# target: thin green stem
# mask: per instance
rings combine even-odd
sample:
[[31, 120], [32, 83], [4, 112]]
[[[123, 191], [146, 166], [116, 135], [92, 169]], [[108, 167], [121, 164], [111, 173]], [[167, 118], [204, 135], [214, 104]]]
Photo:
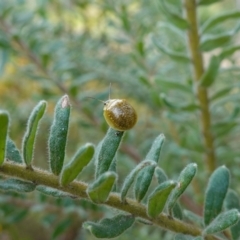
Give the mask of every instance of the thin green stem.
[[216, 159], [214, 145], [214, 140], [213, 136], [211, 132], [211, 117], [209, 108], [209, 104], [208, 93], [207, 89], [202, 87], [198, 84], [200, 79], [204, 72], [203, 58], [199, 46], [200, 38], [198, 33], [197, 12], [197, 5], [196, 0], [184, 0], [186, 12], [187, 19], [190, 26], [188, 32], [188, 44], [190, 53], [193, 63], [194, 79], [196, 84], [197, 90], [197, 97], [200, 105], [201, 111], [201, 122], [204, 142], [206, 154], [206, 162], [209, 173], [213, 172], [216, 167]]
[[[61, 186], [59, 182], [59, 178], [51, 173], [40, 169], [35, 168], [32, 170], [27, 169], [24, 165], [14, 163], [10, 161], [6, 161], [0, 168], [0, 174], [1, 174], [33, 182], [38, 185], [42, 185], [60, 190], [79, 198], [84, 198], [89, 200], [88, 196], [86, 191], [88, 186], [87, 184], [79, 181], [75, 181], [71, 183], [66, 186]], [[127, 198], [125, 202], [121, 201], [119, 194], [115, 193], [111, 193], [108, 200], [104, 204], [127, 212], [139, 217], [143, 218], [149, 221], [158, 226], [175, 232], [197, 236], [201, 235], [202, 230], [194, 226], [172, 218], [167, 215], [163, 213], [156, 218], [152, 220], [147, 214], [146, 207], [132, 199]], [[206, 239], [211, 240], [218, 239], [212, 236], [207, 236]]]

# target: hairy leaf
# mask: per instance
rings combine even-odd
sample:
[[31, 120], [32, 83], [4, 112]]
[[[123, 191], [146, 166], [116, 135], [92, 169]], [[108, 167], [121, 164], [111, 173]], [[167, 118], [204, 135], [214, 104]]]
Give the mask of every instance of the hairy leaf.
[[17, 163], [21, 163], [23, 162], [22, 157], [19, 150], [18, 149], [13, 141], [9, 138], [8, 137], [7, 142], [6, 159], [13, 161]]
[[67, 95], [65, 95], [60, 99], [56, 105], [55, 110], [54, 120], [51, 127], [48, 145], [49, 152], [50, 166], [52, 171], [55, 175], [59, 175], [61, 173], [65, 156], [65, 150], [67, 139], [68, 128], [70, 111], [70, 106], [69, 99]]
[[116, 237], [120, 235], [129, 228], [131, 227], [135, 220], [135, 218], [131, 215], [126, 215], [120, 214], [112, 218], [108, 218], [102, 219], [99, 223], [89, 222], [91, 221], [85, 222], [84, 222], [83, 226], [84, 228], [89, 230], [95, 237], [100, 238], [112, 238]]
[[168, 211], [172, 216], [172, 210], [175, 204], [178, 199], [183, 193], [191, 182], [196, 173], [197, 169], [197, 164], [195, 163], [190, 163], [183, 169], [179, 176], [178, 180], [178, 184], [172, 192], [168, 202]]
[[[234, 208], [240, 210], [240, 203], [238, 195], [236, 192], [230, 189], [229, 189], [226, 196], [224, 203], [224, 205], [227, 210], [234, 209]], [[230, 228], [231, 233], [232, 237], [233, 240], [238, 240], [240, 237], [240, 221], [238, 221], [237, 224], [236, 224]]]
[[63, 167], [63, 170], [61, 176], [60, 181], [62, 185], [66, 185], [73, 181], [83, 169], [91, 160], [94, 154], [94, 145], [87, 143], [82, 147], [80, 148], [72, 159], [67, 165]]
[[0, 189], [7, 191], [25, 192], [30, 192], [34, 190], [36, 186], [36, 185], [30, 182], [25, 181], [17, 179], [8, 179], [4, 180], [0, 180]]
[[106, 135], [99, 146], [99, 149], [97, 149], [96, 154], [96, 162], [97, 160], [96, 167], [96, 177], [97, 177], [109, 170], [110, 167], [115, 155], [121, 141], [123, 134], [123, 132], [118, 132], [115, 130], [111, 128], [110, 127]]
[[233, 209], [228, 211], [227, 211], [220, 214], [205, 228], [203, 233], [206, 234], [212, 234], [223, 231], [224, 230], [234, 225], [238, 222], [240, 218], [240, 214], [238, 210], [237, 209]]
[[221, 212], [224, 199], [228, 190], [229, 182], [230, 174], [229, 176], [229, 171], [225, 166], [221, 166], [214, 171], [210, 177], [206, 191], [205, 197], [204, 212], [204, 222], [206, 226]]
[[93, 183], [88, 186], [87, 192], [90, 198], [93, 202], [100, 203], [106, 202], [117, 178], [117, 174], [113, 172], [105, 172], [96, 179]]
[[163, 210], [169, 196], [172, 190], [177, 184], [176, 182], [169, 180], [170, 181], [166, 181], [161, 184], [152, 192], [148, 198], [147, 211], [149, 216], [153, 218], [157, 217]]
[[151, 165], [156, 166], [156, 163], [150, 160], [146, 160], [144, 161], [139, 163], [129, 174], [126, 178], [123, 184], [120, 195], [121, 196], [121, 200], [124, 201], [128, 191], [137, 175], [140, 170], [147, 166]]
[[33, 159], [33, 155], [36, 135], [38, 130], [39, 121], [40, 121], [45, 111], [47, 105], [46, 101], [40, 101], [36, 107], [33, 110], [28, 120], [27, 129], [25, 134], [23, 138], [22, 147], [23, 157], [24, 161], [27, 166], [30, 166]]

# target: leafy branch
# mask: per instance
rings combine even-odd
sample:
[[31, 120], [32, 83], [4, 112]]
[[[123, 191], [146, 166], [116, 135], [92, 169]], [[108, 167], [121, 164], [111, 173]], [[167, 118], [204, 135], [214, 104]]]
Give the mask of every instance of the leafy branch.
[[[197, 171], [197, 164], [193, 163], [187, 165], [180, 174], [177, 181], [167, 180], [166, 174], [157, 165], [165, 137], [161, 133], [154, 141], [144, 161], [140, 162], [129, 174], [120, 191], [115, 183], [118, 176], [116, 166], [116, 153], [123, 136], [123, 132], [117, 132], [110, 128], [104, 138], [98, 146], [94, 156], [94, 145], [86, 144], [79, 149], [68, 164], [64, 164], [69, 119], [70, 115], [70, 103], [66, 94], [56, 103], [54, 119], [50, 132], [48, 145], [50, 166], [51, 172], [32, 167], [33, 151], [39, 123], [44, 113], [46, 102], [42, 101], [35, 107], [30, 115], [25, 136], [23, 142], [24, 164], [19, 162], [19, 152], [14, 144], [10, 144], [7, 136], [8, 128], [8, 114], [0, 111], [0, 121], [2, 128], [0, 134], [1, 154], [3, 163], [0, 167], [0, 173], [9, 178], [0, 181], [0, 189], [24, 192], [39, 191], [51, 196], [60, 197], [83, 198], [98, 204], [103, 204], [128, 213], [128, 214], [119, 214], [112, 218], [103, 219], [98, 223], [87, 221], [82, 225], [88, 229], [97, 237], [113, 238], [122, 233], [134, 223], [139, 218], [149, 223], [174, 232], [196, 236], [204, 236], [206, 240], [217, 239], [213, 234], [222, 231], [238, 222], [240, 215], [237, 209], [231, 209], [225, 212], [221, 212], [224, 200], [228, 190], [229, 182], [229, 172], [226, 167], [219, 167], [211, 176], [206, 193], [204, 215], [205, 228], [203, 229], [182, 220], [182, 211], [177, 201], [192, 181]], [[74, 181], [80, 173], [93, 157], [96, 161], [95, 178], [92, 183], [85, 183], [81, 181]], [[148, 196], [147, 192], [155, 172], [159, 184]], [[131, 184], [134, 188], [135, 199], [126, 197]], [[8, 157], [9, 152], [16, 154], [4, 160], [6, 151]]]

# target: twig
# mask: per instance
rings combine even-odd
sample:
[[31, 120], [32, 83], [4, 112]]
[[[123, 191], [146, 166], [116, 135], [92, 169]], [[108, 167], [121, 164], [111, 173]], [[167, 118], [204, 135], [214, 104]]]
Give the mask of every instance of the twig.
[[[34, 168], [34, 171], [30, 171], [23, 165], [18, 164], [10, 162], [5, 162], [0, 168], [0, 173], [6, 175], [13, 177], [19, 178], [36, 183], [37, 184], [43, 185], [57, 189], [63, 191], [80, 198], [84, 198], [89, 200], [88, 196], [86, 191], [88, 186], [85, 182], [75, 181], [66, 186], [60, 186], [58, 177], [49, 172]], [[172, 218], [167, 215], [163, 213], [156, 218], [152, 220], [147, 214], [145, 205], [139, 203], [132, 199], [128, 198], [127, 197], [126, 202], [122, 203], [119, 194], [115, 193], [111, 193], [108, 200], [104, 204], [127, 212], [139, 217], [143, 218], [153, 223], [158, 226], [175, 232], [197, 236], [201, 235], [201, 229], [194, 226]], [[207, 236], [206, 239], [211, 240], [218, 239], [212, 236]]]
[[214, 141], [213, 136], [211, 132], [211, 118], [209, 108], [209, 104], [208, 93], [207, 89], [202, 87], [198, 84], [200, 79], [204, 72], [204, 68], [202, 54], [199, 47], [200, 38], [199, 37], [198, 31], [197, 14], [196, 9], [197, 7], [196, 0], [184, 0], [186, 12], [186, 16], [189, 24], [188, 37], [188, 44], [190, 53], [193, 63], [194, 78], [197, 88], [197, 97], [200, 105], [201, 111], [201, 122], [204, 142], [206, 154], [206, 162], [209, 173], [213, 172], [216, 166], [216, 159], [214, 145]]

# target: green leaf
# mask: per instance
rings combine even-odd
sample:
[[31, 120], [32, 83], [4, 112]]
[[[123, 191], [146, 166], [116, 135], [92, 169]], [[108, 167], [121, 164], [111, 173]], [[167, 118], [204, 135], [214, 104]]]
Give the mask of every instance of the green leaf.
[[165, 1], [166, 0], [160, 0], [160, 2], [159, 0], [160, 6], [162, 10], [162, 11], [171, 23], [176, 27], [180, 29], [185, 30], [189, 28], [189, 25], [186, 19], [183, 18], [179, 15], [170, 11], [168, 7], [166, 6]]
[[160, 78], [156, 78], [155, 81], [160, 87], [161, 85], [161, 89], [165, 89], [170, 90], [174, 89], [178, 91], [182, 91], [186, 93], [191, 93], [192, 95], [192, 88], [189, 84], [188, 86], [187, 83], [183, 83], [175, 81], [168, 79], [170, 80], [165, 80]]
[[240, 214], [238, 210], [237, 209], [233, 209], [228, 211], [227, 211], [220, 214], [204, 229], [203, 233], [204, 235], [218, 233], [216, 232], [220, 232], [234, 225], [238, 222], [240, 218]]
[[7, 146], [6, 142], [7, 143], [8, 128], [9, 124], [9, 117], [7, 112], [3, 111], [0, 110], [0, 142], [0, 165], [2, 165], [4, 163], [6, 151]]
[[3, 190], [8, 191], [25, 192], [30, 192], [34, 190], [36, 186], [36, 185], [30, 182], [24, 181], [17, 179], [7, 179], [5, 180], [0, 180], [0, 189]]
[[199, 109], [199, 106], [196, 104], [191, 104], [193, 103], [188, 104], [188, 103], [186, 104], [176, 105], [172, 103], [169, 101], [164, 93], [161, 93], [160, 96], [162, 100], [162, 101], [168, 108], [172, 110], [185, 111], [194, 111]]
[[220, 54], [219, 57], [221, 60], [230, 56], [236, 51], [240, 50], [240, 45], [231, 45], [231, 46], [224, 48]]
[[172, 214], [172, 210], [178, 199], [183, 193], [191, 182], [196, 173], [197, 169], [197, 164], [195, 163], [190, 163], [183, 169], [179, 176], [178, 180], [178, 184], [172, 192], [168, 202], [168, 211], [171, 216]]
[[148, 153], [147, 154], [145, 159], [155, 161], [157, 164], [160, 156], [160, 155], [163, 143], [164, 143], [165, 138], [164, 134], [160, 134], [154, 141]]
[[96, 162], [97, 160], [96, 169], [96, 177], [97, 177], [109, 170], [110, 167], [115, 155], [118, 148], [120, 144], [123, 134], [123, 132], [118, 132], [115, 130], [111, 128], [110, 127], [106, 135], [99, 146], [100, 147], [99, 151], [96, 151]]
[[162, 168], [158, 167], [156, 167], [155, 171], [155, 175], [157, 179], [158, 183], [159, 184], [160, 184], [167, 180], [168, 178], [165, 172]]
[[225, 96], [228, 95], [233, 88], [232, 86], [228, 87], [227, 87], [220, 90], [213, 94], [212, 98], [211, 96], [211, 101], [216, 100]]
[[13, 161], [17, 163], [21, 163], [23, 162], [22, 157], [19, 150], [18, 149], [13, 141], [9, 138], [8, 137], [7, 142], [6, 159]]
[[147, 191], [151, 183], [153, 176], [155, 168], [155, 166], [148, 166], [139, 171], [135, 182], [134, 188], [134, 192], [136, 200], [139, 202], [143, 199], [146, 194]]
[[202, 6], [207, 5], [208, 5], [218, 2], [223, 1], [221, 0], [200, 0], [198, 3], [198, 5]]
[[147, 210], [148, 215], [153, 218], [156, 218], [163, 210], [169, 196], [172, 190], [177, 184], [176, 182], [169, 180], [170, 181], [166, 181], [159, 185], [150, 195], [148, 199]]
[[83, 169], [91, 160], [94, 154], [94, 145], [89, 143], [86, 144], [80, 148], [75, 155], [67, 165], [63, 167], [63, 170], [61, 176], [60, 181], [62, 185], [66, 185], [73, 181]]
[[157, 38], [158, 37], [153, 37], [153, 42], [155, 45], [160, 51], [168, 56], [173, 60], [177, 62], [185, 63], [187, 64], [191, 63], [191, 59], [188, 56], [178, 52], [176, 52], [170, 49], [165, 46], [163, 46]]
[[211, 60], [207, 69], [202, 76], [200, 80], [200, 85], [203, 87], [210, 87], [213, 83], [215, 80], [218, 73], [218, 71], [221, 61], [219, 57], [213, 56], [212, 56]]
[[47, 187], [42, 185], [38, 185], [36, 188], [36, 190], [46, 195], [58, 198], [63, 197], [70, 197], [74, 198], [75, 197], [65, 192], [49, 187]]
[[229, 176], [229, 171], [225, 166], [221, 166], [214, 171], [210, 177], [206, 191], [205, 195], [204, 214], [204, 222], [206, 226], [221, 212], [224, 199], [228, 190], [229, 182], [230, 174]]
[[173, 214], [173, 217], [178, 219], [181, 220], [183, 219], [183, 214], [182, 209], [179, 203], [177, 202], [176, 202], [172, 210]]
[[69, 99], [67, 95], [65, 95], [60, 99], [56, 105], [55, 109], [55, 113], [54, 120], [51, 127], [48, 145], [49, 152], [50, 166], [52, 171], [55, 175], [59, 175], [60, 174], [62, 169], [65, 156], [65, 151], [67, 139], [68, 128], [70, 112], [70, 106]]
[[203, 25], [200, 30], [202, 34], [212, 28], [218, 24], [222, 24], [223, 22], [223, 21], [231, 19], [240, 18], [240, 11], [238, 10], [231, 10], [233, 11], [224, 12], [223, 14], [219, 14], [212, 17], [207, 20]]
[[68, 229], [72, 223], [72, 220], [69, 218], [62, 220], [55, 228], [52, 234], [52, 238], [50, 239], [56, 239], [58, 237]]
[[113, 172], [105, 172], [96, 179], [93, 183], [89, 185], [87, 191], [88, 195], [93, 202], [98, 203], [102, 203], [106, 201], [108, 201], [107, 200], [115, 182], [117, 178], [117, 174]]
[[24, 135], [22, 145], [23, 158], [25, 163], [27, 166], [31, 166], [31, 163], [33, 159], [33, 155], [35, 144], [35, 140], [38, 129], [39, 123], [45, 111], [47, 105], [46, 101], [40, 101], [37, 106], [33, 109], [29, 118], [28, 121], [26, 133]]
[[[230, 189], [229, 189], [226, 196], [224, 203], [225, 208], [228, 210], [235, 208], [239, 210], [240, 210], [240, 204], [238, 194], [234, 191]], [[232, 226], [230, 229], [232, 237], [233, 240], [238, 240], [240, 237], [240, 221], [238, 221], [236, 225]]]
[[128, 191], [137, 175], [139, 171], [145, 167], [150, 165], [152, 166], [156, 166], [156, 163], [150, 160], [146, 160], [144, 161], [139, 163], [129, 174], [126, 178], [123, 184], [120, 195], [121, 197], [121, 201], [124, 201]]
[[203, 51], [207, 52], [219, 47], [223, 47], [225, 44], [229, 43], [232, 38], [233, 34], [232, 32], [230, 33], [226, 33], [215, 36], [207, 36], [202, 39], [200, 45], [200, 49]]
[[107, 218], [103, 219], [98, 223], [96, 223], [88, 221], [83, 223], [83, 227], [91, 232], [95, 237], [100, 238], [112, 238], [116, 237], [120, 235], [129, 228], [131, 227], [135, 220], [135, 218], [131, 215], [126, 215], [120, 214], [112, 218]]

